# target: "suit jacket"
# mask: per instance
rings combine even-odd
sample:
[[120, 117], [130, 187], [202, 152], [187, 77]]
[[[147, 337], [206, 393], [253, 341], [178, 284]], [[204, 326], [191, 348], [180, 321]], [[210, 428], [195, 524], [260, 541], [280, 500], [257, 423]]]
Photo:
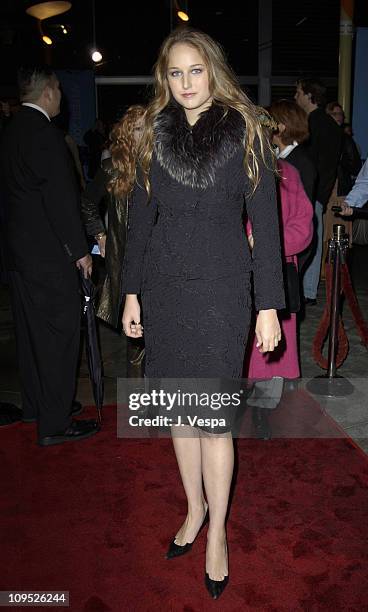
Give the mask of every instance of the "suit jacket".
[[306, 194], [313, 206], [316, 198], [317, 170], [315, 165], [310, 157], [306, 148], [303, 144], [300, 144], [291, 151], [285, 159], [288, 163], [295, 167], [299, 172], [302, 183]]
[[317, 168], [318, 175], [316, 199], [326, 208], [336, 180], [338, 164], [340, 159], [342, 146], [342, 131], [336, 122], [327, 114], [323, 108], [319, 107], [309, 114], [309, 130], [310, 134], [309, 145], [309, 153]]
[[4, 227], [6, 267], [8, 270], [31, 271], [40, 271], [44, 269], [61, 269], [87, 254], [88, 250], [80, 212], [80, 198], [69, 156], [62, 132], [57, 128], [39, 110], [24, 106], [15, 116], [5, 130], [1, 143], [0, 158], [1, 187], [4, 191]]

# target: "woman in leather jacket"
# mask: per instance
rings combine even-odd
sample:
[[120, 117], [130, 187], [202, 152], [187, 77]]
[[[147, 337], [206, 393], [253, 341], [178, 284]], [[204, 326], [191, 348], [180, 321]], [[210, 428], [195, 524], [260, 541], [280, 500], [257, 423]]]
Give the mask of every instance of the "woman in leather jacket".
[[[120, 312], [122, 299], [121, 282], [121, 264], [124, 254], [126, 238], [128, 206], [128, 199], [135, 180], [135, 166], [137, 146], [143, 127], [143, 117], [145, 110], [142, 106], [134, 105], [129, 108], [121, 120], [114, 125], [110, 135], [111, 147], [110, 145], [111, 157], [103, 161], [94, 179], [87, 186], [82, 195], [81, 201], [82, 215], [88, 235], [94, 237], [98, 244], [101, 256], [105, 259], [106, 277], [99, 298], [96, 310], [97, 316], [114, 327], [120, 327]], [[106, 197], [107, 202], [108, 223], [106, 228], [101, 212], [101, 204]]]

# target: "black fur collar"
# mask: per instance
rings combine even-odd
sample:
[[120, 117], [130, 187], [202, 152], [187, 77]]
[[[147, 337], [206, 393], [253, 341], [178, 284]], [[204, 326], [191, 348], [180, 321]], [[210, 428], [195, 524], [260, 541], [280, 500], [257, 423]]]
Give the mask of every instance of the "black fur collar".
[[214, 185], [217, 170], [227, 162], [235, 153], [244, 141], [245, 125], [242, 116], [235, 110], [230, 108], [226, 111], [223, 106], [213, 103], [209, 109], [201, 114], [195, 125], [191, 127], [188, 123], [183, 108], [176, 103], [172, 103], [157, 116], [155, 123], [155, 152], [160, 166], [166, 170], [173, 179], [186, 186], [204, 189]]

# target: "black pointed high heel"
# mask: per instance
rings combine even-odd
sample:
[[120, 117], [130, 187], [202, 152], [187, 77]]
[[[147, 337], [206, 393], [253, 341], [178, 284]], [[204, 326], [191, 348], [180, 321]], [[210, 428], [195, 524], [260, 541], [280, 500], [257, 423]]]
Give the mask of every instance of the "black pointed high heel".
[[167, 552], [165, 556], [167, 560], [168, 559], [171, 559], [185, 554], [191, 550], [193, 543], [187, 543], [184, 545], [177, 545], [174, 539], [170, 544]]
[[[193, 542], [184, 544], [185, 545], [179, 545], [175, 543], [175, 538], [170, 544], [167, 552], [165, 556], [166, 559], [171, 559], [185, 554], [190, 551], [193, 545], [195, 540]], [[196, 538], [208, 520], [208, 505], [205, 516], [201, 526], [198, 532]]]
[[210, 595], [213, 599], [218, 599], [223, 592], [228, 583], [229, 579], [228, 575], [221, 581], [212, 580], [207, 572], [205, 574], [205, 584], [208, 591]]
[[[226, 587], [229, 581], [229, 575], [225, 576], [223, 580], [218, 581], [210, 578], [208, 573], [205, 570], [205, 584], [208, 591], [210, 595], [213, 599], [218, 599], [221, 595]], [[228, 560], [228, 549], [226, 543], [226, 555]]]

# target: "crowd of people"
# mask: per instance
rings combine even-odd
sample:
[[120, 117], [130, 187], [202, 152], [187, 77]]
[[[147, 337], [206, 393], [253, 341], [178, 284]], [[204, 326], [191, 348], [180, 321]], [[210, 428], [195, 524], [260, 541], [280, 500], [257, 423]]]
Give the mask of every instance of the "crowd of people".
[[[141, 365], [145, 353], [144, 372], [148, 379], [210, 379], [218, 381], [218, 391], [225, 380], [252, 379], [255, 391], [278, 381], [281, 395], [283, 380], [300, 378], [297, 313], [316, 304], [324, 242], [330, 237], [326, 218], [331, 196], [343, 197], [341, 214], [348, 216], [367, 201], [368, 163], [361, 168], [359, 153], [337, 101], [326, 105], [326, 87], [315, 77], [297, 81], [295, 99], [275, 100], [267, 110], [255, 106], [241, 89], [218, 44], [205, 34], [189, 28], [174, 31], [163, 43], [155, 68], [155, 94], [147, 107], [131, 106], [110, 132], [108, 152], [104, 152], [106, 137], [100, 121], [85, 137], [92, 151], [86, 184], [76, 180], [75, 163], [63, 133], [51, 120], [59, 114], [61, 93], [57, 76], [47, 67], [19, 71], [21, 109], [2, 131], [1, 172], [3, 219], [3, 257], [11, 291], [18, 351], [24, 421], [37, 421], [39, 445], [46, 447], [95, 435], [100, 427], [95, 421], [73, 418], [80, 409], [74, 398], [80, 335], [80, 299], [78, 274], [92, 275], [91, 240], [97, 244], [106, 272], [97, 303], [97, 317], [127, 335], [130, 362]], [[194, 427], [186, 422], [179, 435], [172, 429], [173, 443], [188, 504], [187, 518], [168, 547], [168, 560], [188, 553], [203, 522], [209, 515], [205, 576], [206, 587], [213, 598], [219, 598], [229, 579], [225, 525], [234, 461], [231, 427]]]

